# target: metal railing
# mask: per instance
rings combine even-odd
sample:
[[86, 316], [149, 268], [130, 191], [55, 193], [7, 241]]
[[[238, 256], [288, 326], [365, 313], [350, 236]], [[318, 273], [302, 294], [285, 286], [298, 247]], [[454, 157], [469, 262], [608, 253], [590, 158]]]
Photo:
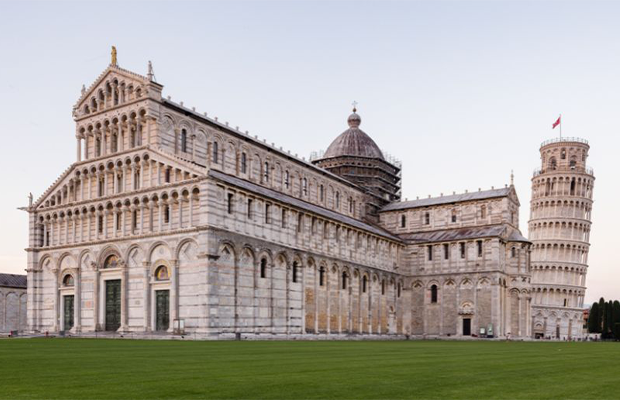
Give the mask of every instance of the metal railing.
[[589, 145], [588, 141], [584, 139], [576, 137], [557, 137], [559, 138], [555, 138], [547, 140], [541, 143], [541, 148], [547, 145], [555, 143], [573, 142], [582, 143], [588, 145]]
[[535, 177], [545, 173], [568, 172], [576, 172], [585, 173], [590, 175], [594, 175], [593, 168], [586, 166], [587, 167], [572, 166], [574, 167], [566, 166], [557, 166], [554, 168], [539, 168], [534, 170], [533, 175]]

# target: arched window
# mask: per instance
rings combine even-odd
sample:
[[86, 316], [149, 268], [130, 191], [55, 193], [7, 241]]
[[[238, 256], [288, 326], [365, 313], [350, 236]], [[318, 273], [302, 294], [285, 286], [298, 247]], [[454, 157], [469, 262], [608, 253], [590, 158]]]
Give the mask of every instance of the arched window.
[[262, 258], [260, 262], [260, 277], [262, 278], [266, 278], [267, 272], [267, 259], [263, 258]]
[[381, 295], [385, 295], [385, 292], [386, 284], [385, 280], [382, 280], [381, 285]]
[[451, 221], [452, 223], [456, 223], [457, 221], [457, 214], [456, 210], [452, 210], [451, 215]]
[[424, 221], [425, 225], [429, 225], [430, 223], [430, 213], [428, 212], [426, 212], [424, 216]]
[[164, 219], [164, 223], [169, 223], [170, 221], [170, 208], [168, 204], [164, 205], [164, 216], [163, 214]]
[[304, 196], [307, 196], [308, 194], [308, 189], [307, 178], [303, 178], [302, 181], [302, 191]]
[[437, 285], [432, 285], [431, 288], [431, 303], [437, 303], [438, 294], [438, 290]]
[[575, 194], [575, 190], [576, 184], [575, 178], [573, 178], [571, 179], [570, 190], [570, 195], [574, 195]]
[[241, 173], [245, 174], [246, 172], [247, 174], [247, 156], [245, 152], [244, 151], [241, 155]]
[[319, 272], [319, 286], [324, 286], [325, 282], [325, 269], [324, 267], [320, 267]]
[[101, 155], [101, 141], [98, 137], [95, 141], [95, 156], [98, 157]]
[[362, 281], [362, 292], [366, 294], [367, 288], [368, 279], [366, 275], [364, 275]]
[[72, 275], [71, 274], [67, 274], [63, 279], [63, 286], [68, 287], [73, 287], [74, 285], [74, 279]]
[[561, 151], [561, 159], [566, 159], [566, 151], [567, 150], [563, 149]]
[[549, 166], [551, 170], [555, 170], [557, 166], [557, 161], [555, 157], [551, 157]]
[[401, 282], [399, 282], [397, 288], [397, 297], [401, 298], [401, 290], [402, 286]]
[[406, 226], [406, 217], [405, 215], [401, 215], [401, 228], [405, 228]]
[[324, 186], [322, 185], [320, 185], [319, 192], [319, 201], [322, 203], [324, 200]]
[[336, 192], [335, 208], [338, 210], [340, 209], [340, 193], [338, 192]]
[[516, 257], [516, 248], [514, 247], [512, 247], [511, 252], [511, 256], [512, 258]]
[[181, 134], [181, 151], [183, 152], [187, 152], [187, 134], [186, 129], [182, 129]]
[[213, 144], [212, 155], [212, 159], [213, 163], [217, 164], [219, 160], [218, 159], [219, 150], [218, 147], [218, 143], [214, 141]]
[[263, 177], [264, 175], [264, 180], [267, 184], [269, 182], [270, 174], [269, 168], [269, 164], [268, 162], [264, 162], [264, 171]]
[[290, 185], [290, 175], [288, 170], [285, 171], [284, 184], [286, 189], [289, 189]]
[[167, 267], [162, 265], [162, 266], [157, 267], [155, 271], [155, 280], [158, 281], [165, 281], [170, 279], [170, 276], [169, 271]]
[[293, 262], [292, 271], [292, 281], [293, 283], [297, 283], [298, 281], [298, 265], [297, 261], [295, 261]]
[[575, 169], [577, 160], [576, 156], [572, 156], [569, 164], [571, 169]]
[[342, 275], [342, 289], [345, 290], [347, 289], [347, 283], [348, 277], [346, 272], [343, 272]]
[[117, 255], [110, 255], [105, 259], [103, 267], [105, 269], [117, 268], [119, 265], [119, 259]]

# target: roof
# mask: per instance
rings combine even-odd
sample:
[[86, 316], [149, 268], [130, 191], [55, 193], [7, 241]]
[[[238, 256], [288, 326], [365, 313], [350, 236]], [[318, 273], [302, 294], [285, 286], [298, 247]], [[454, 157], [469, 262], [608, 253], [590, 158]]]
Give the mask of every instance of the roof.
[[480, 200], [494, 198], [507, 197], [511, 193], [512, 187], [505, 187], [507, 188], [494, 189], [490, 190], [467, 193], [444, 196], [431, 198], [408, 201], [397, 202], [389, 204], [382, 208], [379, 212], [393, 211], [406, 209], [423, 207], [455, 203], [459, 202]]
[[395, 241], [401, 242], [402, 240], [379, 227], [370, 224], [306, 202], [279, 192], [255, 184], [215, 170], [210, 170], [208, 174], [211, 177], [230, 184], [237, 187], [253, 192], [280, 202], [289, 204], [293, 206], [329, 219], [335, 220], [340, 222]]
[[414, 233], [400, 235], [401, 238], [408, 242], [420, 243], [437, 242], [443, 242], [461, 240], [466, 240], [493, 237], [503, 237], [508, 241], [530, 242], [516, 230], [512, 231], [506, 238], [506, 233], [508, 226], [504, 224], [497, 225], [451, 229]]
[[0, 287], [22, 288], [27, 289], [27, 275], [22, 275], [8, 274], [0, 273]]
[[348, 117], [348, 121], [349, 128], [341, 134], [330, 144], [322, 158], [324, 159], [344, 156], [348, 156], [384, 159], [382, 152], [372, 138], [359, 128], [361, 121], [361, 117], [356, 113], [354, 108], [354, 112]]

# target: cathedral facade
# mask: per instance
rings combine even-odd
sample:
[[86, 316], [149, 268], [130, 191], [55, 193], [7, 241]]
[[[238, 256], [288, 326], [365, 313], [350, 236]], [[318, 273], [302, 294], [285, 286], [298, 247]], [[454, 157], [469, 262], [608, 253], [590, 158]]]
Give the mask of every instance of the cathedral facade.
[[308, 161], [161, 95], [163, 86], [155, 81], [150, 70], [146, 77], [120, 68], [115, 60], [81, 96], [74, 107], [76, 159], [38, 199], [29, 205], [28, 290], [28, 328], [34, 332], [70, 332], [78, 336], [102, 331], [154, 335], [191, 334], [198, 338], [257, 337], [344, 337], [348, 335], [384, 335], [424, 337], [531, 337], [530, 243], [518, 230], [519, 201], [512, 184], [503, 188], [407, 201], [400, 201], [400, 165], [387, 159], [373, 140], [360, 127], [362, 118], [354, 111], [347, 121], [348, 127], [320, 158]]

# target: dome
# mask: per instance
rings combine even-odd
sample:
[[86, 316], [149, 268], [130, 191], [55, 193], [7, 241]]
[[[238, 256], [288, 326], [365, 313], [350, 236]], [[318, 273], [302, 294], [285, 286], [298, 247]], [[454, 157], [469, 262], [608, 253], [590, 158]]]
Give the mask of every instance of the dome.
[[376, 158], [384, 160], [383, 154], [375, 142], [364, 132], [358, 127], [361, 123], [361, 118], [354, 109], [352, 114], [348, 117], [348, 121], [349, 128], [337, 137], [330, 145], [323, 156], [323, 159], [344, 156], [353, 156], [371, 158]]

